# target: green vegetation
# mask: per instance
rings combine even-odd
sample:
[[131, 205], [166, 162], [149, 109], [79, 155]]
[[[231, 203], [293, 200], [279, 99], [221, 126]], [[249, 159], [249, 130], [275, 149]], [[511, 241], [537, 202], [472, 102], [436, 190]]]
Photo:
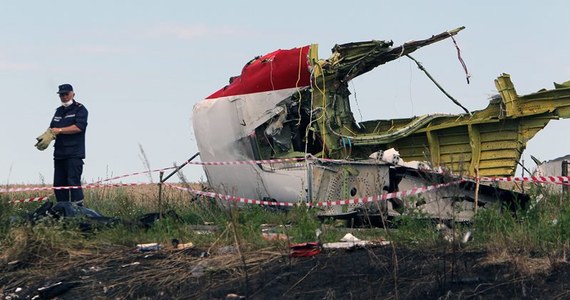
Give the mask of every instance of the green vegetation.
[[[38, 203], [9, 204], [7, 195], [1, 195], [0, 208], [0, 251], [2, 258], [8, 261], [41, 256], [47, 253], [54, 255], [76, 251], [94, 251], [106, 247], [122, 247], [134, 249], [136, 244], [156, 242], [168, 246], [174, 238], [183, 243], [191, 242], [197, 247], [211, 251], [224, 246], [235, 245], [244, 250], [271, 248], [286, 252], [289, 244], [316, 241], [316, 230], [321, 231], [320, 242], [337, 242], [346, 232], [351, 232], [359, 238], [373, 241], [390, 240], [396, 244], [411, 247], [430, 247], [448, 243], [438, 229], [438, 223], [412, 211], [407, 215], [390, 220], [388, 229], [378, 228], [367, 230], [346, 228], [347, 223], [331, 220], [320, 221], [316, 216], [317, 209], [298, 206], [288, 210], [253, 205], [240, 207], [208, 198], [198, 198], [186, 193], [170, 190], [165, 191], [163, 197], [163, 212], [166, 217], [155, 222], [149, 227], [140, 226], [139, 219], [142, 215], [152, 212], [159, 212], [157, 187], [145, 188], [138, 187], [94, 190], [86, 192], [86, 205], [106, 216], [115, 217], [120, 220], [111, 226], [94, 226], [92, 230], [86, 232], [79, 229], [82, 220], [70, 220], [60, 221], [47, 218], [33, 225], [25, 221], [27, 215], [39, 207]], [[565, 254], [570, 242], [570, 205], [567, 197], [533, 189], [531, 208], [513, 212], [499, 206], [479, 211], [471, 224], [453, 225], [453, 231], [459, 241], [467, 231], [471, 231], [473, 239], [461, 246], [500, 252], [504, 251], [551, 258]], [[271, 240], [261, 234], [265, 224], [271, 224], [272, 233], [279, 234], [280, 239]], [[199, 226], [208, 225], [207, 230]]]
[[557, 194], [545, 193], [539, 189], [535, 189], [530, 192], [532, 193], [530, 208], [526, 210], [520, 210], [514, 213], [499, 207], [482, 211], [475, 218], [473, 227], [476, 232], [474, 236], [475, 244], [496, 250], [507, 249], [524, 254], [532, 254], [542, 256], [549, 256], [563, 253], [567, 250], [570, 239], [570, 206], [568, 197]]

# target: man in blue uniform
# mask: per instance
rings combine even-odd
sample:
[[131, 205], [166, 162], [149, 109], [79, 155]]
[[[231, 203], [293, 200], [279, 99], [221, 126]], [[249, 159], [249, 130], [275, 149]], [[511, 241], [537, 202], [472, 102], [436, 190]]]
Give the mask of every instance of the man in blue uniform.
[[[75, 95], [72, 85], [68, 84], [63, 84], [59, 86], [58, 92], [61, 102], [61, 106], [57, 108], [54, 116], [47, 131], [37, 138], [38, 142], [35, 146], [40, 150], [45, 150], [53, 139], [55, 139], [54, 152], [54, 187], [63, 186], [81, 186], [81, 179], [83, 168], [83, 160], [85, 157], [85, 136], [87, 125], [88, 113], [87, 108], [73, 99]], [[84, 197], [82, 189], [71, 189], [55, 190], [55, 195], [58, 202], [71, 202], [78, 205], [82, 205]]]

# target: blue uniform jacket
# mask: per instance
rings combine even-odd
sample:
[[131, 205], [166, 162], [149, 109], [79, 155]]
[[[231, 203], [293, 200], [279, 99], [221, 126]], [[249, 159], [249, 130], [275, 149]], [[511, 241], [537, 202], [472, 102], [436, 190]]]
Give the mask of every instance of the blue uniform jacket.
[[85, 106], [73, 100], [73, 103], [67, 107], [62, 106], [58, 107], [50, 124], [50, 128], [63, 128], [71, 125], [75, 125], [82, 131], [75, 134], [61, 134], [57, 135], [55, 143], [54, 159], [85, 158], [85, 136], [88, 116], [88, 112]]

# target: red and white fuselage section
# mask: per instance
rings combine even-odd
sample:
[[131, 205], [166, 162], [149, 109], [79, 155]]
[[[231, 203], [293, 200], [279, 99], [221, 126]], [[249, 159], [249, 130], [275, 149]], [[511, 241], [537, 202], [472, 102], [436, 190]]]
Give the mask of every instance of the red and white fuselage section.
[[[245, 65], [240, 76], [232, 78], [230, 84], [212, 94], [195, 105], [193, 109], [193, 127], [202, 162], [256, 161], [255, 146], [250, 136], [254, 134], [257, 127], [281, 113], [280, 103], [288, 99], [294, 94], [311, 85], [311, 51], [316, 51], [316, 45], [286, 50], [278, 50], [263, 56], [256, 58]], [[237, 164], [220, 166], [204, 165], [204, 170], [210, 186], [220, 193], [256, 199], [274, 199], [278, 201], [298, 201], [306, 198], [307, 174], [306, 168], [302, 162], [285, 165], [281, 164], [276, 168], [259, 164]]]

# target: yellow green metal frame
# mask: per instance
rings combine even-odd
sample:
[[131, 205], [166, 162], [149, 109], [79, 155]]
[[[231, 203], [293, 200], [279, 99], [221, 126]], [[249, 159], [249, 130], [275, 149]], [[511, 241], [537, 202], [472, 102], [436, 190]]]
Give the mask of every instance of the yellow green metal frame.
[[[318, 157], [354, 160], [369, 159], [369, 154], [394, 147], [405, 161], [426, 161], [435, 166], [442, 166], [460, 174], [472, 176], [513, 176], [528, 141], [547, 125], [551, 119], [570, 118], [570, 82], [555, 84], [554, 88], [522, 96], [518, 95], [507, 73], [494, 80], [499, 94], [491, 100], [487, 108], [469, 113], [459, 114], [432, 114], [411, 118], [384, 120], [375, 120], [357, 123], [350, 108], [348, 81], [390, 61], [404, 57], [422, 47], [454, 36], [465, 27], [459, 27], [422, 40], [412, 41], [393, 47], [393, 42], [376, 40], [335, 45], [329, 59], [318, 59], [318, 45], [311, 45], [309, 56], [312, 68], [311, 88], [292, 95], [291, 101], [299, 105], [294, 111], [299, 111], [298, 119], [302, 121], [301, 111], [307, 111], [308, 125], [299, 126], [302, 122], [296, 120], [294, 129], [304, 134], [305, 147], [311, 145], [314, 151], [307, 150]], [[271, 157], [288, 157], [305, 155], [300, 149], [278, 152], [269, 150]]]
[[[328, 151], [328, 157], [335, 158], [364, 159], [367, 154], [382, 149], [395, 148], [405, 161], [429, 161], [434, 165], [446, 167], [455, 172], [472, 176], [512, 176], [528, 141], [547, 125], [551, 119], [570, 118], [570, 84], [556, 84], [557, 88], [550, 90], [543, 90], [523, 96], [517, 94], [508, 74], [503, 74], [495, 81], [500, 97], [492, 100], [487, 108], [470, 114], [447, 115], [429, 115], [406, 119], [380, 120], [362, 122], [359, 127], [352, 121], [351, 125], [341, 120], [339, 112], [332, 107], [328, 107], [325, 117], [328, 126], [320, 126]], [[338, 138], [350, 139], [353, 157], [340, 157]], [[339, 97], [330, 92], [328, 97]]]

